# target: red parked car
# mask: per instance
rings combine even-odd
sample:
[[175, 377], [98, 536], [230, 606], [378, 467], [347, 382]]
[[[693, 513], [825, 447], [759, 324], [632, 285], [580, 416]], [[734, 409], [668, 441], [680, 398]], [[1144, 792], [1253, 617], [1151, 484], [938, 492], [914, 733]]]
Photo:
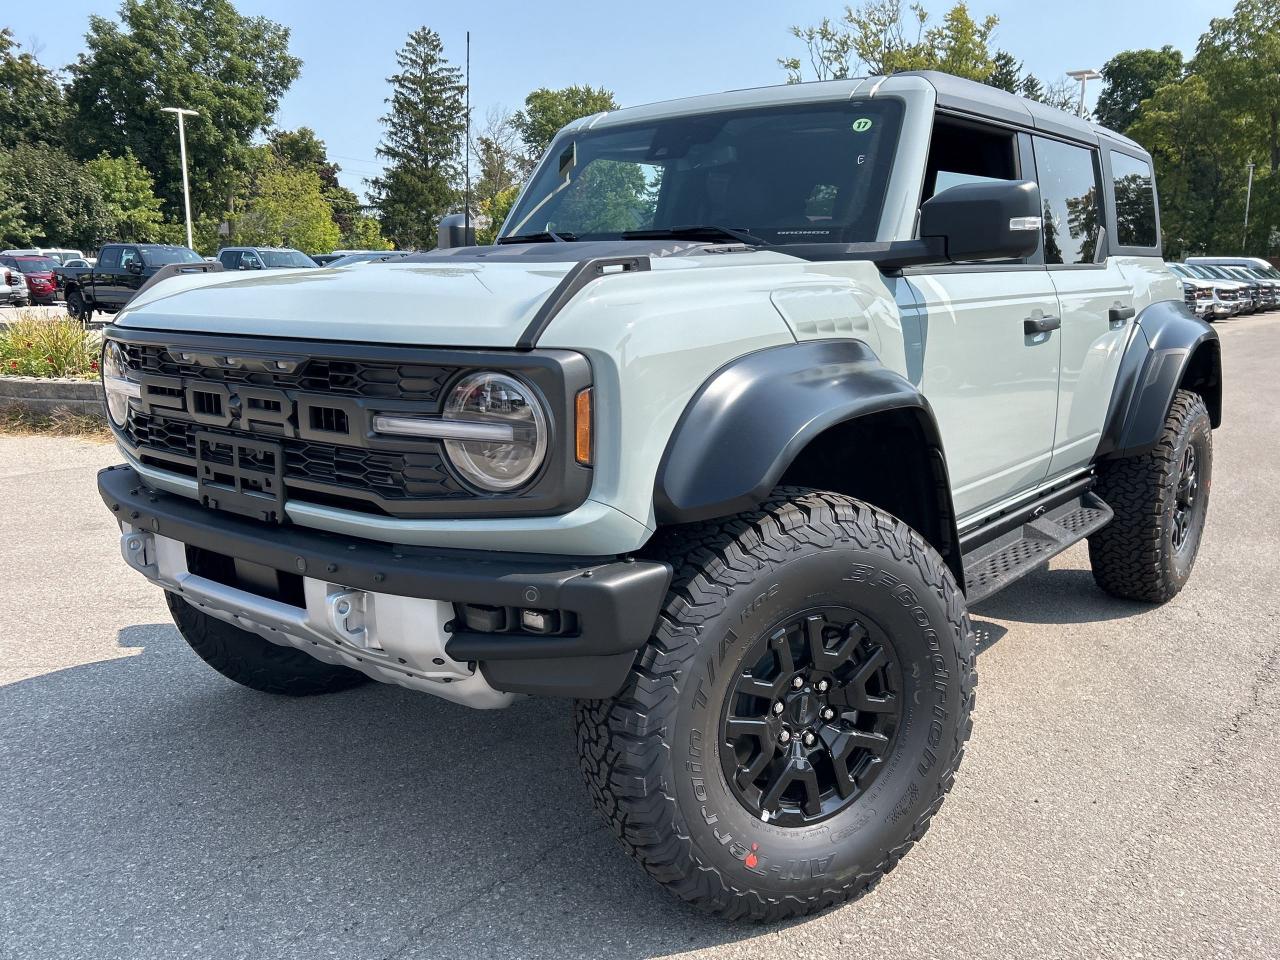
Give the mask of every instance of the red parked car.
[[56, 301], [57, 283], [54, 271], [59, 266], [52, 258], [25, 255], [23, 256], [0, 256], [0, 266], [6, 266], [18, 271], [24, 275], [27, 283], [30, 303], [38, 304], [52, 304]]

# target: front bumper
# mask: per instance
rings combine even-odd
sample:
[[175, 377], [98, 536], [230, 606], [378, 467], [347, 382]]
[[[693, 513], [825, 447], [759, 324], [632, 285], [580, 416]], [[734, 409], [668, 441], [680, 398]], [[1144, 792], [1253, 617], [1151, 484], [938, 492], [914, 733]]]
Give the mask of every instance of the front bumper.
[[[653, 626], [672, 577], [669, 564], [625, 559], [606, 561], [492, 552], [431, 550], [358, 539], [286, 525], [269, 525], [208, 509], [181, 496], [147, 488], [134, 470], [119, 465], [98, 474], [99, 493], [123, 527], [122, 550], [127, 562], [154, 582], [214, 616], [327, 661], [345, 664], [378, 679], [419, 689], [474, 706], [503, 706], [515, 692], [594, 698], [616, 694]], [[564, 634], [540, 635], [506, 627], [502, 633], [463, 629], [459, 605], [554, 612], [575, 629]], [[193, 553], [218, 559], [231, 574], [212, 579], [191, 568]], [[275, 587], [262, 589], [264, 572]]]

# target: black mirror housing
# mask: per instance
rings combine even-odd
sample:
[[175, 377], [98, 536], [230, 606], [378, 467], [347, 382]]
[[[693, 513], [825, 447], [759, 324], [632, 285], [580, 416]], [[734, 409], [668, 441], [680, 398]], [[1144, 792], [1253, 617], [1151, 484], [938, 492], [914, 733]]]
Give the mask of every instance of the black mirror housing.
[[1040, 194], [1035, 181], [1022, 180], [958, 184], [937, 194], [921, 205], [919, 236], [924, 240], [941, 239], [945, 247], [946, 259], [951, 262], [1021, 259], [1034, 253], [1040, 243], [1041, 225]]

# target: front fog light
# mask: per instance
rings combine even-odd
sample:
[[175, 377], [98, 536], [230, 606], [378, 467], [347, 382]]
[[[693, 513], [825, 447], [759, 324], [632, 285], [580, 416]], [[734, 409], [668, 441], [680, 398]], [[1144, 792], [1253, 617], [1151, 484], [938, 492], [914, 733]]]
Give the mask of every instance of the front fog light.
[[545, 459], [548, 442], [547, 424], [541, 403], [532, 388], [511, 376], [494, 372], [482, 372], [469, 375], [457, 383], [447, 397], [443, 414], [443, 421], [462, 421], [469, 425], [490, 424], [511, 428], [501, 439], [460, 438], [443, 440], [450, 461], [466, 480], [483, 489], [494, 491], [508, 491], [522, 486], [536, 474]]
[[108, 415], [114, 425], [123, 428], [127, 422], [130, 398], [137, 399], [141, 397], [141, 389], [139, 384], [129, 379], [127, 363], [123, 350], [117, 342], [108, 340], [104, 346], [101, 364], [102, 379]]

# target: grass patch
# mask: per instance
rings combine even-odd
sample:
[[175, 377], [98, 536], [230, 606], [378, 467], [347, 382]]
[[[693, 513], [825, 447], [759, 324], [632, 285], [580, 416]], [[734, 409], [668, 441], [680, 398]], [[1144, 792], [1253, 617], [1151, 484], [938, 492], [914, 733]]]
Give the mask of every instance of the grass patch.
[[23, 436], [40, 435], [77, 438], [102, 443], [112, 443], [114, 438], [104, 419], [96, 416], [78, 413], [66, 408], [60, 408], [48, 413], [34, 411], [18, 404], [0, 408], [0, 435], [18, 435]]
[[97, 379], [102, 338], [99, 334], [87, 332], [80, 322], [67, 317], [45, 318], [26, 311], [0, 331], [0, 375], [61, 378]]

